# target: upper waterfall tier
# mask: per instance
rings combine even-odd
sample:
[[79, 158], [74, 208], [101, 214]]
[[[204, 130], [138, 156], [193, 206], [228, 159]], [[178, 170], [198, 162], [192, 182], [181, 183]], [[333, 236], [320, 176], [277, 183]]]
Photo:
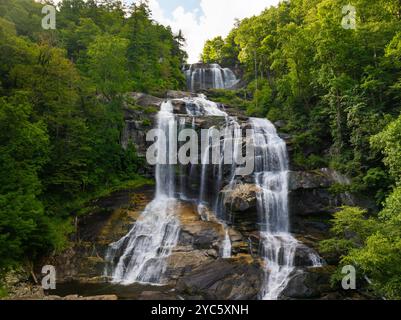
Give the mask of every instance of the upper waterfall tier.
[[187, 81], [187, 85], [188, 89], [194, 92], [201, 90], [208, 89], [226, 89], [233, 88], [239, 81], [232, 70], [228, 68], [223, 68], [217, 64], [209, 64], [197, 63], [189, 66], [185, 73]]

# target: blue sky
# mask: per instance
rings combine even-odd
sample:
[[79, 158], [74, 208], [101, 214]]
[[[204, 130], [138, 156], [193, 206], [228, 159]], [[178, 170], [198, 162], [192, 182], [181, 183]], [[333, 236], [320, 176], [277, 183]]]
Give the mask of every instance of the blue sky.
[[[271, 5], [276, 5], [280, 0], [148, 0], [153, 19], [164, 25], [169, 25], [174, 32], [182, 31], [187, 41], [186, 49], [189, 55], [189, 62], [193, 63], [198, 61], [206, 40], [219, 36], [225, 37], [233, 27], [236, 18], [241, 19], [258, 14]], [[141, 1], [139, 0], [124, 0], [129, 3]]]
[[172, 17], [172, 13], [177, 7], [181, 6], [187, 11], [193, 11], [198, 8], [200, 14], [201, 7], [200, 9], [200, 0], [158, 0], [159, 4], [166, 14]]

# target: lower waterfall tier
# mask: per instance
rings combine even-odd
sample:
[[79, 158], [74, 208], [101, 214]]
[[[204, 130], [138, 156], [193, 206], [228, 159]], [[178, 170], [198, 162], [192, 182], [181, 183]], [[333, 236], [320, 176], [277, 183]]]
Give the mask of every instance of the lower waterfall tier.
[[[223, 164], [158, 165], [154, 171], [156, 178], [156, 188], [138, 206], [137, 201], [142, 191], [131, 190], [128, 197], [114, 213], [92, 221], [82, 221], [88, 226], [93, 224], [94, 238], [86, 241], [96, 241], [95, 250], [87, 251], [84, 255], [92, 258], [85, 265], [75, 262], [77, 267], [72, 271], [68, 262], [58, 266], [60, 279], [80, 279], [85, 274], [95, 282], [110, 281], [113, 287], [136, 291], [141, 287], [145, 290], [140, 296], [184, 298], [221, 299], [274, 299], [317, 298], [336, 293], [324, 284], [329, 283], [330, 269], [316, 251], [318, 241], [327, 233], [328, 227], [321, 217], [322, 211], [347, 202], [350, 196], [332, 195], [329, 189], [340, 181], [346, 181], [330, 170], [324, 169], [317, 172], [291, 172], [287, 157], [285, 141], [281, 139], [273, 125], [265, 119], [250, 119], [242, 115], [230, 116], [230, 109], [208, 100], [205, 96], [174, 92], [170, 100], [164, 100], [140, 94], [136, 95], [138, 103], [153, 103], [161, 108], [160, 113], [150, 122], [163, 131], [170, 131], [171, 125], [176, 125], [178, 130], [193, 129], [198, 133], [204, 128], [207, 137], [213, 127], [229, 134], [231, 138], [224, 137], [220, 139], [223, 147], [228, 141], [239, 142], [247, 128], [258, 134], [252, 138], [256, 153], [254, 171], [245, 176], [235, 176], [236, 166]], [[136, 124], [127, 128], [126, 138], [140, 144], [142, 137]], [[175, 144], [170, 141], [166, 150], [167, 159]], [[232, 145], [234, 153], [244, 149], [241, 141], [238, 146]], [[131, 123], [133, 115], [130, 110], [127, 114], [127, 123]], [[210, 141], [206, 149], [211, 154], [213, 145]], [[309, 203], [312, 198], [318, 202]]]

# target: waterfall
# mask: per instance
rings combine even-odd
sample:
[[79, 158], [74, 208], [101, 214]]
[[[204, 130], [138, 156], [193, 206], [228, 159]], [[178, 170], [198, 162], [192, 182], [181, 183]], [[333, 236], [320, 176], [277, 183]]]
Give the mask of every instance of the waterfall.
[[227, 68], [224, 68], [223, 71], [223, 73], [225, 81], [225, 87], [227, 88], [231, 88], [235, 86], [239, 81], [236, 77], [234, 73], [231, 69]]
[[207, 180], [207, 171], [209, 160], [210, 155], [212, 150], [212, 132], [214, 128], [215, 127], [211, 127], [208, 131], [207, 136], [207, 140], [208, 144], [205, 150], [201, 166], [202, 166], [201, 175], [200, 187], [199, 200], [200, 205], [202, 205], [205, 200], [205, 192]]
[[187, 82], [187, 88], [193, 92], [201, 90], [210, 89], [229, 89], [234, 87], [239, 81], [232, 70], [228, 68], [223, 68], [217, 64], [206, 64], [198, 63], [189, 66], [189, 69], [185, 70], [185, 74]]
[[217, 116], [228, 117], [227, 113], [223, 111], [219, 108], [218, 104], [212, 101], [208, 100], [206, 96], [200, 93], [197, 97], [185, 98], [181, 99], [186, 103], [186, 108], [187, 114], [194, 117], [201, 116]]
[[224, 72], [218, 64], [211, 64], [211, 68], [213, 77], [213, 88], [218, 89], [222, 89], [226, 88], [226, 84], [223, 79]]
[[254, 130], [254, 135], [253, 140], [255, 147], [255, 171], [254, 176], [256, 185], [260, 188], [261, 192], [257, 193], [257, 207], [261, 223], [261, 254], [265, 261], [266, 265], [266, 279], [261, 294], [262, 299], [269, 300], [277, 299], [288, 283], [290, 275], [294, 269], [294, 257], [299, 243], [289, 232], [288, 197], [288, 160], [285, 142], [278, 136], [275, 128], [268, 120], [252, 118], [250, 121]]
[[[106, 254], [106, 261], [113, 265], [110, 271], [107, 265], [105, 275], [111, 275], [113, 282], [125, 285], [136, 283], [159, 285], [164, 284], [163, 276], [167, 267], [167, 259], [171, 254], [178, 241], [180, 230], [180, 224], [176, 213], [179, 199], [185, 200], [185, 180], [181, 177], [177, 182], [175, 161], [177, 148], [177, 122], [176, 117], [173, 113], [173, 106], [171, 100], [162, 103], [157, 118], [157, 128], [166, 134], [167, 140], [157, 139], [157, 164], [155, 169], [156, 187], [155, 199], [149, 203], [128, 234], [116, 242], [110, 245]], [[206, 99], [205, 95], [199, 95], [198, 97], [182, 99], [186, 102], [187, 115], [192, 116], [192, 127], [195, 127], [195, 116], [218, 116], [227, 117], [226, 113], [220, 110], [217, 104]], [[185, 128], [185, 118], [179, 118], [178, 131]], [[227, 235], [223, 242], [225, 256], [229, 256], [228, 250]], [[179, 170], [182, 176], [184, 168], [180, 165]], [[203, 199], [202, 190], [199, 198]], [[203, 188], [207, 187], [203, 181]], [[201, 175], [206, 179], [205, 173]]]
[[320, 267], [324, 266], [325, 262], [321, 257], [314, 253], [310, 253], [308, 256], [310, 260], [312, 263], [312, 267]]
[[[242, 133], [241, 126], [234, 117], [226, 117], [226, 121], [224, 129], [223, 142], [221, 146], [220, 157], [221, 160], [218, 166], [217, 173], [217, 184], [216, 182], [217, 192], [218, 195], [215, 199], [213, 207], [216, 214], [220, 219], [227, 221], [229, 218], [226, 214], [226, 210], [224, 205], [224, 201], [225, 193], [220, 193], [222, 187], [223, 169], [224, 161], [226, 152], [232, 152], [234, 160], [242, 151]], [[237, 165], [235, 161], [233, 161], [230, 170], [228, 189], [233, 189], [236, 183], [236, 174]]]
[[[185, 167], [183, 164], [179, 164], [180, 182], [180, 196], [181, 198], [185, 198], [186, 182], [185, 176], [184, 171], [185, 173]], [[180, 132], [185, 129], [186, 123], [186, 118], [181, 116], [179, 124], [178, 132]], [[185, 143], [183, 142], [182, 141], [180, 146], [181, 146]]]
[[[178, 219], [175, 214], [177, 203], [175, 196], [175, 169], [173, 165], [169, 164], [175, 155], [175, 146], [176, 140], [171, 138], [174, 134], [174, 130], [176, 122], [171, 101], [167, 101], [161, 105], [161, 109], [157, 116], [158, 128], [163, 131], [168, 138], [166, 145], [166, 153], [158, 152], [157, 156], [158, 160], [155, 171], [156, 181], [156, 193], [155, 198], [145, 209], [129, 233], [118, 241], [110, 245], [105, 259], [112, 262], [119, 256], [117, 264], [112, 271], [113, 282], [124, 284], [130, 284], [136, 282], [140, 283], [159, 284], [163, 283], [163, 275], [166, 268], [166, 258], [170, 255], [178, 240], [180, 228]], [[158, 150], [163, 150], [163, 139], [158, 139]], [[162, 161], [166, 154], [168, 159]]]
[[[167, 139], [165, 148], [163, 139], [157, 139], [157, 149], [164, 151], [157, 153], [158, 163], [155, 168], [156, 186], [155, 198], [146, 208], [128, 234], [118, 241], [110, 245], [106, 258], [114, 266], [111, 272], [113, 282], [127, 284], [137, 282], [157, 285], [165, 283], [163, 276], [167, 268], [167, 260], [178, 241], [180, 230], [180, 224], [176, 213], [179, 200], [192, 201], [198, 205], [198, 212], [203, 220], [208, 220], [211, 208], [226, 232], [220, 242], [220, 257], [230, 258], [232, 249], [228, 226], [231, 218], [227, 216], [222, 189], [234, 189], [238, 183], [242, 183], [241, 178], [236, 176], [237, 163], [227, 166], [224, 162], [225, 152], [232, 152], [234, 157], [243, 151], [241, 126], [235, 118], [231, 117], [214, 102], [210, 101], [203, 94], [195, 97], [176, 99], [185, 102], [186, 115], [177, 116], [173, 114], [173, 105], [171, 99], [163, 103], [157, 116], [157, 128], [166, 134]], [[254, 171], [247, 179], [253, 180], [258, 189], [256, 200], [260, 224], [260, 253], [266, 265], [265, 278], [260, 295], [262, 299], [278, 299], [281, 293], [286, 287], [295, 268], [294, 263], [296, 253], [301, 244], [290, 233], [288, 205], [288, 174], [289, 168], [286, 144], [278, 135], [273, 124], [265, 119], [251, 118], [248, 124], [253, 130], [248, 143], [252, 143], [255, 151], [254, 157], [255, 163]], [[188, 122], [191, 127], [196, 128], [196, 117], [215, 116], [224, 118], [222, 125], [223, 133], [219, 138], [218, 147], [214, 145], [213, 133], [214, 127], [210, 127], [207, 132], [206, 148], [199, 171], [195, 169], [196, 165], [174, 165], [177, 146], [177, 131], [184, 130]], [[322, 266], [323, 261], [312, 252], [309, 257], [314, 267]], [[220, 154], [220, 162], [216, 164], [208, 164], [210, 157], [216, 149]], [[196, 179], [199, 187], [191, 196], [188, 191]]]

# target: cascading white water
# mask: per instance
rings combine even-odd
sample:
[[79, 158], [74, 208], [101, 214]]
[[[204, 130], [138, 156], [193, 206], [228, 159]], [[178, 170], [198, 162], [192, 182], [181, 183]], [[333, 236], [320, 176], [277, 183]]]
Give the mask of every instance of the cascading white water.
[[227, 88], [231, 88], [235, 86], [239, 81], [236, 77], [234, 73], [231, 69], [227, 68], [224, 68], [223, 71], [223, 73], [225, 81], [225, 87]]
[[[185, 166], [182, 164], [179, 165], [180, 181], [180, 197], [183, 198], [185, 197], [186, 180], [184, 174]], [[178, 133], [185, 129], [186, 123], [186, 119], [185, 117], [181, 117], [179, 123]], [[183, 142], [182, 142], [180, 146], [182, 146]]]
[[289, 277], [294, 269], [294, 257], [299, 243], [289, 232], [288, 197], [288, 160], [285, 142], [278, 136], [275, 127], [268, 120], [252, 118], [250, 120], [254, 130], [255, 162], [255, 183], [262, 191], [257, 194], [257, 207], [261, 221], [261, 230], [262, 244], [261, 254], [265, 261], [267, 269], [265, 283], [261, 293], [261, 298], [267, 300], [272, 300], [277, 299], [288, 283]]
[[[176, 122], [173, 113], [173, 106], [169, 100], [161, 105], [161, 109], [157, 116], [158, 120], [158, 128], [163, 131], [168, 139], [165, 147], [167, 148], [166, 153], [158, 152], [157, 157], [158, 159], [155, 172], [156, 180], [156, 194], [154, 199], [145, 209], [129, 233], [124, 237], [118, 241], [110, 245], [106, 258], [108, 261], [113, 262], [115, 258], [119, 257], [118, 263], [112, 271], [112, 276], [113, 282], [124, 284], [138, 283], [163, 284], [163, 275], [166, 268], [166, 258], [170, 255], [178, 240], [180, 228], [178, 219], [175, 214], [175, 210], [177, 203], [175, 196], [175, 167], [167, 163], [174, 157], [176, 140], [170, 138], [174, 134], [174, 130]], [[163, 140], [159, 138], [157, 150], [163, 150]], [[161, 159], [167, 155], [167, 159]]]
[[171, 253], [177, 242], [180, 228], [179, 223], [174, 211], [177, 204], [175, 199], [159, 197], [153, 200], [146, 208], [130, 232], [120, 240], [110, 246], [107, 258], [111, 261], [120, 253], [121, 255], [117, 264], [112, 273], [112, 281], [126, 285], [131, 284], [135, 282], [149, 284], [163, 284], [163, 275], [166, 268], [166, 259]]
[[[234, 117], [228, 117], [227, 115], [223, 136], [223, 142], [221, 146], [220, 155], [221, 160], [217, 168], [216, 189], [218, 195], [215, 199], [213, 206], [214, 211], [219, 218], [223, 220], [227, 220], [226, 212], [224, 204], [225, 193], [220, 193], [222, 186], [223, 172], [223, 168], [226, 151], [228, 154], [232, 153], [233, 159], [237, 159], [237, 157], [242, 151], [242, 133], [241, 126]], [[229, 174], [230, 174], [229, 179], [228, 189], [233, 189], [236, 183], [236, 173], [237, 165], [236, 161], [233, 161]]]
[[[154, 199], [145, 209], [129, 233], [118, 241], [110, 245], [105, 259], [113, 264], [118, 260], [111, 271], [112, 281], [126, 285], [134, 283], [141, 283], [157, 285], [164, 283], [163, 275], [167, 267], [166, 262], [178, 240], [180, 229], [179, 220], [175, 213], [178, 204], [177, 193], [181, 199], [185, 199], [184, 183], [181, 176], [179, 186], [176, 185], [175, 165], [170, 164], [176, 156], [177, 142], [176, 138], [177, 134], [176, 129], [177, 124], [171, 99], [161, 104], [161, 109], [157, 116], [158, 122], [157, 128], [167, 136], [167, 141], [158, 138], [156, 149], [165, 151], [157, 153], [157, 163], [155, 171], [156, 183], [156, 194]], [[226, 113], [220, 110], [217, 104], [206, 99], [203, 94], [197, 97], [183, 99], [187, 106], [187, 114], [193, 117], [192, 127], [195, 127], [195, 116], [220, 116], [227, 117]], [[223, 241], [223, 253], [226, 258], [231, 254], [231, 244], [228, 236]], [[182, 130], [185, 126], [185, 118], [181, 118], [178, 129]], [[204, 180], [200, 193], [200, 201], [202, 201], [202, 188], [206, 188]], [[110, 270], [106, 269], [106, 275], [110, 275]], [[205, 180], [205, 174], [201, 173]], [[180, 171], [184, 169], [180, 166]]]
[[187, 88], [193, 92], [201, 90], [210, 89], [228, 89], [234, 87], [239, 81], [232, 70], [228, 68], [223, 68], [218, 64], [205, 64], [200, 63], [191, 65], [185, 72], [185, 74], [187, 81]]
[[312, 267], [320, 267], [324, 266], [325, 262], [320, 256], [314, 253], [309, 253], [309, 255], [308, 256], [312, 263]]
[[[166, 262], [178, 240], [180, 229], [179, 220], [175, 213], [179, 199], [186, 200], [185, 170], [190, 171], [190, 175], [201, 181], [197, 195], [200, 215], [212, 207], [226, 230], [225, 237], [221, 242], [220, 254], [223, 259], [231, 257], [231, 241], [227, 227], [228, 221], [222, 204], [224, 199], [217, 197], [207, 200], [206, 194], [211, 191], [208, 185], [209, 174], [214, 173], [216, 196], [220, 192], [224, 184], [228, 182], [228, 188], [234, 188], [237, 182], [235, 174], [236, 164], [231, 165], [231, 170], [223, 167], [224, 153], [231, 149], [235, 155], [242, 151], [242, 136], [241, 127], [235, 118], [231, 117], [215, 103], [208, 100], [203, 94], [195, 97], [181, 99], [185, 102], [187, 114], [192, 118], [192, 128], [196, 127], [196, 116], [219, 116], [225, 118], [224, 134], [220, 151], [221, 162], [211, 170], [207, 165], [201, 165], [201, 172], [196, 172], [192, 166], [187, 168], [179, 167], [180, 179], [176, 175], [176, 165], [163, 164], [161, 157], [174, 158], [176, 150], [176, 131], [177, 122], [171, 101], [164, 102], [158, 114], [158, 129], [162, 130], [168, 138], [165, 152], [157, 153], [158, 163], [155, 170], [156, 184], [156, 194], [154, 199], [146, 208], [130, 232], [120, 240], [110, 245], [106, 259], [114, 264], [111, 274], [114, 282], [128, 284], [135, 283], [164, 284], [163, 276], [167, 267]], [[257, 207], [261, 224], [261, 255], [266, 263], [266, 277], [261, 294], [262, 299], [277, 299], [287, 284], [295, 268], [294, 263], [295, 254], [300, 244], [289, 232], [288, 198], [288, 160], [285, 142], [278, 135], [274, 126], [268, 120], [252, 118], [250, 123], [254, 131], [252, 139], [255, 151], [255, 168], [253, 176], [255, 183], [261, 191], [257, 193]], [[312, 252], [309, 256], [313, 266], [322, 266], [322, 260]], [[186, 117], [180, 117], [178, 131], [186, 127]], [[205, 158], [211, 154], [213, 140], [209, 138]], [[212, 127], [207, 137], [211, 138]], [[161, 139], [158, 143], [165, 143]], [[162, 150], [161, 145], [157, 149]]]
[[213, 77], [213, 88], [218, 89], [222, 89], [226, 88], [226, 84], [223, 79], [224, 72], [223, 74], [221, 67], [217, 64], [211, 64], [211, 68]]
[[206, 148], [203, 156], [202, 163], [200, 186], [199, 201], [199, 205], [202, 206], [204, 201], [205, 201], [205, 195], [207, 179], [207, 167], [209, 163], [209, 160], [210, 154], [212, 150], [212, 132], [214, 128], [215, 127], [212, 127], [208, 129], [207, 140], [208, 144]]
[[227, 113], [221, 110], [215, 102], [208, 100], [206, 96], [202, 94], [195, 97], [185, 98], [181, 99], [186, 103], [186, 108], [187, 114], [194, 117], [201, 116], [217, 116], [228, 117]]

